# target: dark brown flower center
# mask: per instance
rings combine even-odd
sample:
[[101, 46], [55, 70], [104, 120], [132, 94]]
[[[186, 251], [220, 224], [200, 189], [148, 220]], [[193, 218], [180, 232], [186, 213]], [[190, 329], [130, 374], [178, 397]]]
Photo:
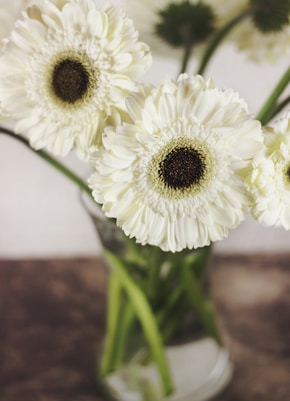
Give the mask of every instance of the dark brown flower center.
[[148, 166], [148, 177], [153, 188], [165, 198], [179, 200], [194, 196], [201, 192], [208, 184], [212, 179], [215, 169], [215, 162], [213, 153], [206, 143], [200, 142], [199, 139], [182, 136], [173, 139], [162, 146], [152, 157]]
[[57, 97], [66, 103], [73, 104], [82, 99], [85, 95], [89, 87], [90, 82], [90, 78], [89, 74], [87, 70], [82, 63], [76, 60], [72, 59], [65, 59], [56, 64], [53, 70], [52, 77], [52, 85], [53, 91]]
[[159, 164], [159, 173], [160, 177], [162, 177], [165, 184], [167, 186], [174, 189], [181, 189], [190, 188], [194, 184], [198, 184], [204, 176], [206, 167], [202, 155], [198, 151], [192, 148], [186, 147], [178, 147], [180, 148], [175, 148], [169, 153], [166, 156]]
[[286, 169], [286, 178], [289, 183], [290, 181], [290, 165], [288, 165], [288, 167]]

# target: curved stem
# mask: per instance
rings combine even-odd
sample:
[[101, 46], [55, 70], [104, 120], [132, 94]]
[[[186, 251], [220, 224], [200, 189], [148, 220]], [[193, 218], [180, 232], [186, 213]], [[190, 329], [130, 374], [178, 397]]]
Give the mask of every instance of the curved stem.
[[207, 66], [215, 51], [218, 47], [222, 41], [231, 30], [245, 18], [250, 14], [250, 10], [248, 10], [243, 13], [239, 15], [232, 20], [221, 29], [215, 36], [213, 40], [209, 45], [204, 54], [199, 67], [196, 73], [202, 75], [204, 72]]
[[89, 196], [93, 196], [92, 195], [91, 191], [86, 182], [67, 167], [49, 154], [42, 150], [36, 150], [31, 147], [28, 140], [21, 136], [16, 134], [11, 130], [7, 128], [0, 126], [0, 133], [2, 133], [9, 136], [25, 145], [37, 155], [47, 162], [66, 177], [68, 178], [82, 190], [86, 192]]
[[116, 274], [118, 279], [125, 290], [135, 310], [136, 314], [142, 326], [153, 356], [156, 362], [163, 387], [164, 394], [169, 395], [174, 389], [170, 372], [163, 344], [155, 318], [149, 304], [146, 299], [145, 295], [135, 282], [133, 278], [127, 273], [126, 268], [122, 261], [113, 254], [106, 250], [105, 254], [113, 270], [112, 274]]
[[190, 44], [186, 44], [185, 47], [184, 53], [181, 66], [180, 74], [185, 73], [187, 68], [188, 62], [189, 62], [192, 49], [192, 45]]
[[107, 324], [106, 331], [106, 335], [104, 349], [100, 366], [100, 373], [101, 377], [104, 377], [110, 373], [116, 368], [115, 363], [115, 359], [118, 353], [118, 342], [119, 334], [118, 327], [120, 323], [121, 305], [121, 297], [122, 287], [120, 282], [117, 277], [112, 273], [109, 278], [108, 291]]
[[133, 304], [128, 302], [124, 307], [122, 311], [122, 316], [119, 323], [118, 327], [116, 328], [117, 340], [118, 341], [115, 354], [114, 355], [114, 370], [118, 369], [122, 364], [123, 359], [124, 361], [126, 346], [127, 342], [129, 333], [130, 333], [130, 329], [134, 323], [137, 318], [136, 317], [135, 310]]
[[290, 95], [289, 95], [282, 101], [278, 104], [277, 104], [273, 110], [267, 117], [266, 121], [263, 122], [266, 123], [267, 123], [272, 119], [286, 107], [290, 102]]
[[266, 124], [273, 116], [273, 109], [275, 106], [278, 99], [284, 90], [287, 86], [290, 80], [290, 67], [288, 67], [288, 68], [284, 74], [281, 78], [276, 86], [265, 103], [264, 104], [261, 109], [258, 113], [256, 117], [256, 119], [260, 120], [262, 124]]
[[223, 345], [216, 322], [214, 308], [212, 303], [207, 299], [203, 295], [199, 287], [199, 283], [191, 272], [190, 270], [190, 266], [185, 265], [182, 266], [183, 282], [184, 288], [187, 292], [188, 298], [203, 324], [206, 329], [207, 329], [207, 333], [213, 337], [219, 345]]

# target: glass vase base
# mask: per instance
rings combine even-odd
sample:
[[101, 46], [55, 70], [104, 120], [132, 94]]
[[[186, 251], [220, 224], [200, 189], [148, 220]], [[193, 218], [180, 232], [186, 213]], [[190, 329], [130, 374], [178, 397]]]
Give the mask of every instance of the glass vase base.
[[160, 384], [158, 378], [158, 373], [154, 365], [150, 365], [142, 366], [136, 362], [132, 362], [121, 369], [119, 371], [108, 376], [105, 381], [105, 385], [116, 400], [123, 401], [203, 401], [208, 400], [223, 390], [228, 384], [232, 377], [233, 367], [228, 350], [219, 346], [214, 340], [207, 338], [200, 340], [176, 346], [167, 347], [166, 352], [175, 390], [170, 396], [163, 396]]

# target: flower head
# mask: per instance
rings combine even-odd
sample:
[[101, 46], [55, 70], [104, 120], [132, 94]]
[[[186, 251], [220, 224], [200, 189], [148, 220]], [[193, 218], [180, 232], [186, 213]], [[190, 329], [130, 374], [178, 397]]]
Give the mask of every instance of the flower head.
[[136, 237], [137, 242], [156, 245], [167, 251], [179, 251], [186, 247], [191, 249], [201, 247], [226, 236], [230, 228], [234, 228], [243, 220], [248, 209], [249, 197], [243, 181], [243, 172], [249, 164], [251, 159], [262, 143], [260, 123], [252, 119], [248, 113], [246, 103], [232, 90], [223, 91], [216, 88], [211, 80], [205, 82], [201, 76], [188, 76], [183, 73], [176, 82], [168, 79], [158, 86], [144, 89], [137, 94], [133, 94], [128, 98], [127, 105], [132, 122], [123, 124], [115, 129], [106, 128], [103, 140], [104, 148], [97, 153], [94, 162], [96, 170], [89, 180], [96, 201], [103, 204], [103, 210], [107, 216], [116, 218], [118, 223], [129, 236]]
[[272, 32], [278, 32], [282, 30], [285, 26], [289, 25], [290, 4], [290, 0], [251, 0], [251, 5], [253, 9], [253, 16], [252, 18], [255, 25], [260, 31], [265, 33]]
[[[237, 43], [238, 48], [246, 53], [249, 59], [257, 62], [268, 61], [274, 62], [283, 56], [289, 54], [290, 44], [290, 0], [252, 0], [248, 1], [244, 0], [233, 0], [239, 11], [250, 9], [250, 13], [248, 18], [243, 20], [235, 29], [232, 35], [232, 40]], [[227, 17], [226, 13], [225, 18]]]
[[166, 42], [173, 46], [177, 46], [192, 45], [201, 42], [209, 37], [214, 29], [214, 15], [212, 9], [207, 5], [200, 2], [195, 4], [186, 1], [179, 4], [171, 3], [163, 10], [159, 10], [159, 21], [155, 27], [156, 34]]
[[254, 201], [252, 212], [253, 216], [261, 223], [268, 226], [282, 226], [289, 231], [290, 227], [290, 134], [290, 112], [288, 114], [276, 122], [271, 126], [264, 128], [265, 132], [265, 148], [263, 153], [254, 159], [253, 165], [253, 169], [248, 181], [249, 189], [253, 195]]
[[64, 155], [74, 147], [85, 157], [100, 144], [100, 133], [107, 123], [112, 124], [120, 121], [120, 113], [125, 112], [124, 99], [131, 91], [136, 89], [136, 79], [147, 70], [151, 62], [151, 57], [148, 46], [138, 40], [138, 34], [131, 20], [125, 16], [124, 12], [107, 3], [100, 11], [93, 0], [76, 0], [68, 2], [61, 0], [48, 1], [44, 0], [26, 11], [18, 22], [8, 41], [0, 61], [1, 80], [0, 85], [0, 99], [5, 110], [18, 121], [16, 128], [17, 132], [27, 132], [33, 148], [45, 147], [55, 154]]
[[182, 0], [161, 0], [157, 2], [152, 0], [141, 3], [134, 0], [126, 0], [128, 14], [133, 18], [143, 40], [150, 45], [154, 52], [164, 55], [168, 55], [175, 58], [180, 57], [184, 47], [189, 45], [199, 52], [202, 44], [210, 37], [216, 26], [217, 22], [216, 17], [220, 11], [213, 9], [211, 0], [192, 0], [188, 1]]

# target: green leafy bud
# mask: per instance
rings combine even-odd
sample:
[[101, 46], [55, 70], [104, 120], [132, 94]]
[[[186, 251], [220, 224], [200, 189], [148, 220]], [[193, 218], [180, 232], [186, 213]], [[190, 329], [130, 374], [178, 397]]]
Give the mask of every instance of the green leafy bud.
[[184, 1], [178, 4], [174, 3], [170, 3], [167, 7], [159, 12], [160, 22], [156, 26], [156, 34], [158, 35], [168, 43], [173, 46], [179, 47], [177, 46], [192, 45], [201, 42], [209, 37], [214, 30], [215, 16], [211, 7], [200, 2], [196, 4], [192, 4], [188, 1]]
[[264, 33], [277, 32], [283, 29], [285, 25], [289, 25], [290, 5], [290, 0], [250, 0], [253, 7], [253, 20], [255, 25], [260, 31]]

